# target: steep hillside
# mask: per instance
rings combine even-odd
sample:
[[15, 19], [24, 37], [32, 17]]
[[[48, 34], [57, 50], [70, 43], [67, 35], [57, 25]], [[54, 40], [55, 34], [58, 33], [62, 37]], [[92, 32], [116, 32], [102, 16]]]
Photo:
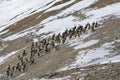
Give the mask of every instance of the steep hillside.
[[[0, 14], [1, 12], [0, 19], [0, 80], [111, 80], [109, 79], [115, 80], [119, 80], [120, 74], [120, 28], [120, 0], [18, 0], [0, 0]], [[55, 33], [55, 38], [54, 36]]]

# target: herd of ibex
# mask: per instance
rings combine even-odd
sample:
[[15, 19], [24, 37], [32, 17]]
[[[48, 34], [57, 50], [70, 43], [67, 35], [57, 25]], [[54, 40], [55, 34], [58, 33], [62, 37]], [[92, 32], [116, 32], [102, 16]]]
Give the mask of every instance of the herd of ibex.
[[98, 27], [98, 23], [96, 22], [91, 23], [93, 24], [88, 23], [84, 26], [86, 27], [81, 26], [81, 25], [77, 27], [76, 26], [71, 29], [66, 29], [62, 34], [58, 33], [60, 34], [54, 34], [51, 36], [43, 39], [37, 42], [32, 42], [31, 47], [30, 54], [27, 53], [25, 49], [23, 52], [24, 53], [18, 54], [16, 62], [17, 60], [17, 63], [16, 64], [12, 64], [11, 66], [11, 64], [7, 67], [6, 72], [7, 78], [12, 77], [18, 76], [17, 75], [17, 74], [27, 71], [28, 67], [33, 64], [35, 63], [35, 59], [38, 58], [40, 58], [42, 56], [44, 55], [42, 54], [49, 53], [53, 50], [57, 50], [57, 52], [60, 48], [60, 44], [65, 44], [65, 42], [67, 38], [70, 39], [73, 37], [75, 38], [76, 37], [80, 37], [81, 34], [85, 34], [89, 31], [93, 32], [96, 30], [94, 29]]

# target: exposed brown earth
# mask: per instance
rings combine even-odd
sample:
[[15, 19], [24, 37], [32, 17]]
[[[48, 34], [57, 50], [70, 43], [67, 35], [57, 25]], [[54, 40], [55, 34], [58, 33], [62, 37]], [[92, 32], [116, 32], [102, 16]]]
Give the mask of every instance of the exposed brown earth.
[[[23, 76], [19, 78], [16, 78], [16, 80], [20, 80], [21, 78], [26, 80], [33, 77], [39, 77], [37, 76], [42, 75], [49, 72], [52, 72], [59, 69], [59, 68], [63, 68], [61, 67], [68, 65], [73, 61], [74, 61], [74, 60], [76, 56], [77, 52], [72, 49], [73, 48], [68, 47], [68, 48], [65, 46], [61, 46], [61, 47], [60, 51], [52, 51], [52, 52], [47, 54], [43, 54], [43, 56], [37, 59], [34, 65], [30, 66], [26, 72], [24, 73], [27, 73]], [[10, 60], [5, 62], [4, 64], [0, 66], [2, 68], [2, 72], [4, 72], [5, 68], [5, 66], [9, 65], [7, 64], [12, 64], [14, 63], [15, 65], [17, 58], [15, 56], [18, 56], [16, 55], [10, 58]], [[18, 54], [22, 52], [21, 50], [19, 53], [16, 53]], [[28, 48], [27, 48], [25, 49], [30, 49]], [[29, 50], [28, 53], [29, 55]]]
[[106, 6], [106, 3], [108, 5], [113, 4], [119, 2], [120, 2], [120, 0], [99, 0], [99, 1], [94, 4], [93, 3], [90, 7], [89, 5], [89, 8], [101, 8]]
[[83, 79], [84, 80], [102, 80], [100, 79], [104, 80], [108, 80], [112, 79], [115, 80], [119, 80], [120, 75], [120, 71], [118, 70], [120, 70], [119, 65], [120, 67], [120, 63], [110, 63], [106, 64], [98, 64], [92, 65], [85, 67], [74, 68], [69, 70], [58, 72], [53, 73], [49, 74], [47, 74], [40, 77], [42, 78], [43, 77], [47, 79], [51, 79], [64, 77], [67, 76], [72, 76], [68, 79], [71, 80], [79, 80], [79, 78]]

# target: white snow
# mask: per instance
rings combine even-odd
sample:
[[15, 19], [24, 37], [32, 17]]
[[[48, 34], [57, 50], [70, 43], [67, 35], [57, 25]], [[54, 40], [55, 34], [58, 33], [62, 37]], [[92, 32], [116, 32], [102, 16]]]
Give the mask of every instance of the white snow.
[[8, 32], [10, 30], [5, 30], [7, 31], [0, 32], [0, 35], [2, 35]]
[[9, 40], [10, 41], [24, 36], [28, 34], [30, 32], [26, 32], [22, 33], [20, 32], [15, 34], [14, 34], [8, 37], [3, 39], [4, 41], [8, 41]]
[[14, 51], [4, 56], [1, 56], [0, 59], [0, 64], [1, 64], [7, 59], [19, 51], [18, 49], [18, 51]]
[[44, 79], [46, 78], [38, 79], [36, 78], [32, 79], [28, 79], [31, 80], [69, 80], [70, 78], [70, 76], [66, 76], [66, 77], [57, 78], [51, 79]]
[[[83, 9], [98, 1], [99, 0], [83, 0], [66, 9], [62, 11], [58, 14], [54, 16], [52, 16], [44, 20], [39, 24], [37, 25], [44, 25], [45, 27], [41, 29], [37, 32], [35, 33], [38, 35], [42, 33], [52, 32], [57, 33], [61, 33], [67, 28], [71, 28], [75, 26], [76, 25], [80, 24], [85, 25], [87, 22], [92, 23], [93, 21], [97, 21], [101, 20], [107, 16], [114, 15], [119, 16], [120, 14], [120, 8], [117, 7], [120, 7], [120, 3], [115, 3], [111, 5], [108, 5], [102, 8], [97, 9], [83, 10], [82, 11], [87, 17], [86, 19], [82, 20], [76, 21], [77, 19], [73, 16], [72, 15], [64, 18], [58, 19], [57, 20], [58, 16], [61, 16], [72, 13], [79, 10]], [[50, 0], [50, 1], [46, 3], [46, 1], [42, 1], [39, 3], [36, 1], [31, 0], [29, 4], [25, 4], [28, 0], [25, 1], [23, 5], [23, 7], [19, 7], [23, 2], [22, 0], [19, 3], [14, 4], [16, 2], [17, 1], [13, 0], [10, 2], [5, 2], [1, 3], [2, 9], [0, 9], [0, 12], [4, 12], [6, 14], [2, 14], [1, 18], [2, 20], [2, 17], [6, 17], [8, 14], [4, 9], [6, 9], [10, 11], [12, 10], [13, 12], [9, 13], [11, 14], [15, 12], [18, 13], [22, 11], [22, 12], [24, 12], [31, 8], [31, 6], [37, 6], [38, 5], [42, 7], [44, 4], [44, 9], [46, 9], [46, 8], [45, 4], [50, 3], [50, 5], [46, 6], [50, 9], [46, 10], [47, 11], [58, 10], [65, 6], [65, 5], [69, 5], [71, 3], [75, 1], [73, 0], [69, 1], [63, 4], [49, 8], [51, 6], [55, 3], [61, 0]], [[68, 44], [72, 43], [71, 46], [75, 46], [74, 49], [78, 49], [83, 48], [96, 44], [98, 41], [99, 40], [95, 40], [89, 41], [85, 43], [81, 42], [81, 41], [78, 43], [71, 40], [72, 41]], [[26, 30], [20, 32], [16, 34], [14, 34], [8, 37], [3, 39], [3, 40], [7, 41], [8, 40], [13, 40], [26, 35], [31, 32], [35, 32], [35, 30], [28, 31], [30, 30], [28, 29], [28, 30], [24, 31]], [[90, 54], [86, 54], [92, 57], [95, 53], [93, 52], [97, 52], [102, 54], [102, 56], [98, 55], [95, 56], [98, 57], [100, 56], [100, 58], [104, 56], [104, 51], [107, 55], [109, 52], [105, 52], [109, 50], [104, 50], [103, 48], [99, 48], [101, 49], [89, 50], [85, 51], [85, 52], [81, 52], [81, 54], [86, 52], [86, 53], [90, 52], [88, 53]], [[13, 17], [11, 17], [11, 16], [15, 16], [17, 14], [14, 14], [10, 16], [8, 17], [4, 19], [7, 19], [7, 20]], [[88, 60], [89, 62], [89, 58], [91, 61], [91, 58], [86, 57], [85, 59], [87, 64]], [[3, 34], [7, 32], [8, 31], [5, 31], [1, 33], [0, 34]], [[11, 6], [10, 5], [10, 4], [13, 4], [15, 5]], [[37, 41], [37, 39], [34, 39], [34, 41]], [[25, 5], [28, 5], [26, 8]], [[21, 11], [19, 11], [19, 8], [20, 8]], [[5, 21], [3, 18], [3, 20], [0, 21]], [[16, 10], [14, 10], [15, 8]], [[16, 8], [17, 6], [17, 9]]]
[[[83, 0], [81, 1], [66, 9], [60, 13], [54, 16], [52, 16], [42, 21], [41, 24], [44, 24], [49, 22], [50, 21], [58, 18], [58, 16], [63, 16], [74, 12], [80, 10], [89, 6], [92, 4], [93, 4], [99, 0]], [[69, 21], [66, 22], [71, 23]], [[84, 4], [84, 5], [83, 6], [83, 4]]]
[[[90, 10], [82, 10], [82, 13], [87, 16], [87, 18], [83, 20], [77, 20], [77, 18], [71, 15], [72, 16], [63, 17], [65, 18], [58, 19], [58, 16], [62, 16], [61, 17], [67, 14], [73, 13], [74, 12], [85, 8], [98, 1], [99, 0], [83, 0], [79, 2], [68, 8], [64, 10], [60, 13], [54, 16], [49, 17], [41, 22], [41, 23], [33, 27], [35, 27], [39, 25], [44, 25], [45, 27], [41, 29], [37, 32], [35, 33], [38, 35], [40, 35], [42, 33], [49, 33], [47, 32], [60, 33], [58, 32], [62, 33], [66, 28], [71, 28], [75, 26], [76, 25], [80, 25], [78, 24], [85, 25], [87, 22], [92, 23], [94, 21], [98, 21], [103, 19], [104, 18], [109, 18], [105, 16], [115, 15], [118, 16], [120, 15], [120, 8], [118, 8], [120, 5], [120, 3], [116, 3], [111, 5], [106, 6], [102, 8], [93, 10], [92, 9]], [[57, 0], [53, 1], [53, 3], [52, 0], [51, 1], [52, 3], [47, 6], [48, 7], [48, 11], [51, 10], [49, 11], [56, 10], [57, 8], [59, 9], [64, 6], [68, 4], [69, 4], [74, 1], [74, 0], [67, 2], [58, 6], [56, 6], [49, 8], [51, 6], [56, 2], [60, 1], [61, 0]], [[23, 36], [28, 35], [26, 34], [30, 32], [29, 31], [25, 31], [27, 32], [18, 33], [10, 36], [4, 39], [5, 41], [9, 40], [13, 40]], [[43, 0], [44, 6], [44, 8], [46, 8], [45, 4], [46, 4], [49, 2], [45, 3], [44, 2]], [[31, 4], [32, 4], [32, 0], [31, 0]]]
[[30, 28], [26, 29], [22, 31], [15, 34], [9, 36], [1, 40], [5, 41], [9, 41], [14, 40], [18, 38], [22, 37], [28, 34], [29, 33], [35, 32], [35, 29], [33, 28]]
[[33, 39], [34, 42], [38, 42], [38, 39], [34, 38], [36, 39]]
[[90, 36], [92, 34], [90, 33], [86, 34], [83, 34], [79, 37], [78, 38], [74, 38], [71, 40], [67, 40], [67, 44], [72, 47], [76, 46], [80, 44], [83, 44], [83, 40]]
[[5, 45], [3, 43], [1, 47], [0, 45], [0, 51], [4, 50], [4, 48], [5, 48], [9, 45]]
[[[113, 43], [106, 43], [101, 46], [102, 47], [91, 49], [90, 51], [89, 49], [84, 51], [80, 51], [78, 56], [76, 58], [76, 62], [73, 64], [79, 66], [83, 66], [88, 65], [92, 63], [95, 64], [95, 62], [96, 62], [100, 60], [104, 61], [105, 59], [109, 59], [105, 56], [111, 53], [109, 52], [112, 51], [107, 48], [111, 48]], [[72, 66], [73, 66], [73, 65], [72, 64]]]
[[10, 52], [12, 53], [7, 53], [7, 55], [0, 56], [0, 64], [3, 64], [7, 59], [15, 54], [20, 51], [26, 48], [27, 47], [29, 46], [27, 44], [27, 46], [21, 49], [16, 51]]
[[[98, 8], [92, 9], [87, 9], [87, 10], [84, 8], [88, 7], [98, 1], [100, 0], [82, 0], [77, 3], [55, 15], [47, 18], [37, 25], [27, 29], [20, 32], [7, 37], [3, 39], [4, 41], [13, 40], [24, 36], [28, 34], [28, 33], [35, 32], [35, 34], [40, 35], [41, 33], [45, 33], [52, 32], [58, 34], [59, 32], [62, 33], [67, 27], [68, 29], [80, 24], [84, 26], [87, 22], [91, 23], [95, 21], [99, 21], [98, 22], [104, 19], [108, 18], [113, 15], [119, 17], [120, 17], [120, 2], [118, 3], [111, 4], [101, 8], [97, 9]], [[60, 1], [62, 2], [62, 0], [18, 0], [12, 0], [8, 1], [2, 0], [4, 1], [0, 1], [0, 36], [8, 32], [10, 30], [2, 31], [10, 25], [12, 24], [16, 25], [16, 22], [21, 20], [28, 16], [33, 15], [31, 14], [37, 13], [41, 11], [45, 11], [43, 14], [50, 11], [59, 10], [64, 7], [76, 1], [74, 0], [69, 0], [68, 2], [52, 7], [51, 6]], [[106, 43], [101, 46], [97, 48], [80, 51], [76, 58], [76, 61], [72, 64], [68, 66], [62, 68], [57, 71], [62, 71], [70, 69], [75, 67], [86, 66], [93, 64], [97, 64], [98, 62], [101, 64], [107, 63], [111, 61], [112, 62], [120, 62], [120, 57], [119, 55], [112, 57], [108, 57], [105, 55], [110, 55], [111, 53], [111, 49], [113, 46], [111, 45], [115, 42], [110, 42], [112, 43]], [[82, 41], [93, 33], [90, 33], [88, 34], [81, 35], [81, 37], [76, 39], [68, 40], [67, 40], [66, 44], [68, 44], [70, 46], [74, 46], [74, 49], [77, 50], [83, 48], [89, 47], [98, 43], [100, 41], [98, 40], [91, 40], [85, 43]], [[4, 63], [7, 59], [19, 51], [18, 49], [18, 51], [14, 51], [4, 56], [0, 56], [0, 64]], [[86, 18], [82, 20], [77, 18], [76, 17], [72, 15], [68, 16], [66, 15], [76, 12], [76, 11], [80, 11], [80, 13], [84, 14]], [[40, 79], [34, 78], [36, 79], [29, 79], [32, 80], [64, 80], [69, 79], [70, 76], [67, 76], [67, 77], [51, 79], [46, 79], [44, 78]], [[42, 25], [45, 27], [36, 32], [35, 28], [37, 28]], [[39, 40], [36, 38], [35, 37], [34, 42], [36, 42]], [[23, 76], [25, 74], [21, 74], [19, 77]], [[42, 13], [41, 15], [36, 18], [38, 18], [42, 16]], [[3, 48], [0, 49], [1, 51]]]
[[[49, 23], [45, 24], [45, 27], [39, 30], [39, 32], [37, 32], [38, 35], [42, 33], [46, 33], [49, 32], [54, 31], [54, 33], [57, 33], [62, 32], [67, 28], [73, 27], [74, 25], [75, 24], [71, 21], [75, 18], [71, 16], [68, 17], [63, 19], [59, 19], [54, 21], [52, 21]], [[69, 24], [68, 25], [68, 23], [69, 23]]]
[[120, 3], [114, 3], [116, 4], [109, 5], [105, 7], [99, 9], [93, 10], [90, 11], [86, 13], [87, 15], [88, 16], [93, 15], [97, 17], [97, 18], [101, 18], [102, 15], [103, 17], [107, 15], [112, 15], [113, 14], [120, 15], [120, 8], [117, 7], [120, 7]]
[[[56, 10], [56, 11], [64, 7], [65, 6], [66, 6], [74, 2], [76, 0], [71, 0], [67, 2], [54, 7], [51, 8], [45, 11], [46, 12], [48, 12]], [[60, 2], [62, 3], [62, 1]]]
[[79, 45], [73, 48], [75, 49], [79, 49], [89, 47], [97, 43], [98, 43], [99, 40], [92, 40], [81, 44], [77, 44]]
[[105, 7], [99, 9], [93, 10], [86, 12], [86, 15], [89, 16], [90, 20], [91, 18], [96, 20], [97, 18], [98, 20], [103, 18], [104, 17], [112, 15], [114, 15], [118, 16], [116, 15], [120, 16], [120, 8], [117, 7], [120, 7], [120, 3], [113, 3], [115, 4], [108, 5]]
[[[32, 13], [33, 11], [38, 12], [46, 9], [53, 5], [54, 3], [53, 1], [57, 2], [58, 1], [60, 0], [19, 0], [20, 1], [16, 0], [11, 0], [9, 1], [2, 1], [2, 3], [0, 5], [0, 13], [2, 13], [0, 16], [0, 31], [1, 31], [10, 25], [24, 18], [33, 14], [35, 13]], [[46, 5], [46, 4], [50, 3], [51, 3], [50, 5]]]
[[[74, 10], [79, 10], [89, 6], [90, 5], [96, 2], [96, 0], [88, 0], [90, 1], [86, 0], [83, 0], [69, 8], [54, 16], [52, 16], [42, 21], [40, 24], [44, 24], [45, 28], [41, 29], [37, 34], [41, 34], [43, 32], [47, 32], [52, 31], [59, 32], [57, 31], [63, 32], [66, 28], [70, 28], [75, 26], [73, 25], [80, 25], [78, 24], [84, 25], [88, 22], [91, 23], [95, 21], [99, 21], [105, 18], [109, 18], [105, 16], [109, 16], [111, 15], [120, 16], [120, 8], [116, 8], [118, 7], [120, 3], [117, 3], [110, 5], [107, 6], [99, 9], [94, 10], [90, 10], [88, 11], [87, 9], [87, 12], [83, 12], [83, 15], [84, 13], [87, 17], [86, 19], [82, 20], [77, 20], [74, 16], [70, 16], [60, 19], [58, 19], [58, 15], [59, 17], [62, 16], [63, 16], [72, 12], [73, 11], [74, 13]], [[85, 3], [87, 4], [83, 6], [79, 4], [83, 4]], [[88, 4], [85, 2], [89, 2]]]
[[110, 43], [107, 42], [98, 48], [84, 50], [79, 52], [79, 53], [76, 58], [76, 60], [77, 61], [73, 62], [74, 63], [70, 65], [59, 69], [59, 70], [56, 71], [60, 72], [58, 71], [63, 71], [73, 68], [86, 66], [99, 63], [102, 64], [109, 63], [110, 61], [113, 62], [119, 62], [120, 60], [120, 56], [119, 55], [112, 57], [107, 57], [107, 55], [113, 54], [111, 52], [111, 48], [115, 47], [111, 44], [114, 44], [114, 42], [110, 42]]

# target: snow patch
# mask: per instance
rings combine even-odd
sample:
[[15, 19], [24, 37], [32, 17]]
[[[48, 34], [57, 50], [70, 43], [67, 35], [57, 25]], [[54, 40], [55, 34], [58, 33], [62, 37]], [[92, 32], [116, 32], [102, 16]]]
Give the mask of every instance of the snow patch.
[[79, 37], [71, 40], [68, 40], [67, 44], [72, 47], [83, 43], [83, 40], [91, 35], [91, 33], [87, 34], [83, 34]]
[[26, 29], [22, 31], [12, 35], [7, 37], [1, 40], [5, 41], [9, 41], [14, 40], [18, 38], [23, 37], [32, 32], [35, 32], [35, 29], [33, 28], [30, 28]]
[[7, 37], [2, 40], [7, 41], [9, 41], [14, 40], [18, 38], [22, 37], [28, 34], [30, 32], [25, 32], [23, 33], [17, 33]]
[[0, 59], [0, 64], [1, 64], [7, 59], [19, 51], [18, 49], [18, 51], [14, 51], [8, 54], [9, 55], [1, 56]]
[[[10, 1], [2, 1], [2, 3], [0, 5], [0, 13], [2, 13], [0, 16], [0, 31], [1, 31], [6, 28], [10, 25], [20, 20], [24, 19], [24, 18], [29, 16], [33, 14], [38, 11], [39, 12], [46, 9], [47, 7], [48, 9], [51, 5], [51, 3], [49, 7], [49, 3], [50, 3], [54, 1], [54, 0], [18, 0], [20, 1], [16, 0], [12, 0]], [[58, 0], [55, 1], [56, 3]], [[48, 3], [48, 8], [47, 6]]]
[[[91, 2], [87, 4], [86, 2], [89, 2], [89, 1], [87, 0], [82, 0], [84, 1], [81, 1], [72, 6], [60, 13], [54, 16], [52, 16], [42, 21], [40, 24], [44, 25], [45, 27], [37, 33], [38, 35], [44, 32], [48, 32], [50, 31], [54, 32], [55, 30], [55, 33], [59, 31], [62, 32], [67, 28], [71, 28], [75, 26], [75, 25], [79, 25], [80, 24], [84, 26], [87, 22], [92, 23], [95, 21], [99, 21], [103, 19], [104, 18], [109, 18], [105, 16], [115, 15], [119, 15], [120, 11], [119, 7], [118, 9], [117, 6], [119, 6], [119, 3], [117, 3], [110, 5], [106, 6], [106, 7], [94, 10], [90, 10], [86, 12], [83, 12], [83, 15], [84, 13], [87, 17], [86, 19], [82, 20], [77, 20], [74, 16], [70, 16], [60, 19], [58, 19], [58, 16], [62, 16], [66, 15], [66, 14], [71, 12], [77, 9], [78, 10], [82, 9], [83, 8], [87, 7], [92, 4], [96, 2], [98, 0], [90, 0], [90, 1]], [[79, 5], [82, 4], [84, 4], [85, 1], [85, 4], [84, 6]], [[104, 12], [103, 14], [101, 13]], [[107, 10], [109, 11], [106, 11]]]
[[[61, 9], [62, 8], [65, 6], [66, 6], [74, 2], [76, 0], [73, 0], [69, 1], [65, 3], [59, 5], [51, 8], [45, 11], [45, 13], [48, 12]], [[59, 1], [63, 2], [61, 0]]]
[[66, 76], [66, 77], [59, 78], [47, 79], [44, 78], [40, 79], [35, 78], [33, 79], [28, 79], [31, 80], [69, 80], [70, 78], [70, 76]]
[[0, 56], [0, 64], [3, 64], [7, 59], [15, 54], [20, 51], [26, 48], [27, 47], [29, 46], [27, 44], [26, 47], [23, 48], [19, 50], [15, 51], [12, 52], [7, 54], [7, 55]]
[[[83, 0], [81, 1], [66, 9], [60, 13], [54, 16], [52, 16], [42, 21], [41, 24], [44, 24], [50, 22], [52, 20], [54, 20], [58, 18], [58, 16], [63, 16], [74, 12], [80, 10], [89, 6], [92, 4], [93, 4], [99, 0]], [[68, 24], [71, 22], [67, 21], [68, 22], [70, 22]], [[84, 4], [84, 5], [83, 6], [83, 4]]]
[[0, 51], [1, 51], [9, 45], [4, 45], [4, 43], [1, 47], [0, 45]]
[[67, 28], [73, 27], [74, 25], [75, 24], [71, 21], [75, 18], [71, 16], [68, 17], [63, 19], [59, 19], [54, 21], [51, 21], [51, 22], [44, 25], [45, 27], [39, 30], [39, 32], [37, 32], [37, 36], [38, 35], [42, 33], [45, 33], [50, 32], [59, 33], [60, 32], [61, 33]]
[[82, 67], [86, 66], [100, 63], [101, 64], [109, 63], [110, 61], [113, 62], [119, 62], [120, 60], [120, 56], [118, 55], [117, 55], [113, 57], [108, 57], [106, 56], [112, 54], [110, 49], [113, 48], [113, 45], [111, 45], [115, 43], [113, 42], [109, 42], [111, 43], [106, 42], [108, 43], [103, 44], [101, 47], [92, 49], [91, 50], [89, 49], [81, 51], [79, 53], [76, 58], [76, 60], [77, 61], [73, 62], [74, 63], [70, 65], [59, 69], [60, 70], [56, 70], [59, 72], [60, 71], [70, 70], [69, 69], [78, 67]]
[[88, 16], [95, 16], [93, 17], [98, 19], [106, 16], [107, 15], [114, 15], [112, 14], [116, 15], [120, 15], [120, 8], [117, 7], [120, 7], [120, 3], [114, 3], [116, 4], [109, 5], [105, 7], [98, 9], [89, 11], [85, 14]]
[[75, 49], [79, 49], [89, 47], [99, 42], [99, 40], [92, 40], [81, 44], [77, 44], [79, 45], [73, 48]]
[[[89, 10], [85, 11], [86, 10], [82, 10], [83, 14], [85, 14], [87, 18], [83, 20], [77, 20], [76, 17], [72, 16], [73, 15], [64, 18], [58, 19], [58, 16], [62, 16], [61, 17], [67, 14], [69, 14], [78, 10], [84, 9], [85, 8], [98, 1], [99, 0], [84, 0], [80, 1], [72, 6], [64, 10], [60, 13], [54, 16], [52, 16], [44, 20], [39, 24], [35, 26], [33, 27], [35, 27], [39, 25], [44, 25], [44, 28], [41, 29], [35, 34], [40, 35], [41, 33], [45, 33], [52, 32], [58, 34], [59, 32], [62, 33], [67, 27], [68, 29], [80, 24], [84, 26], [87, 22], [92, 23], [92, 22], [102, 20], [104, 18], [109, 18], [107, 17], [105, 16], [116, 15], [116, 16], [120, 15], [120, 9], [118, 8], [120, 5], [120, 3], [117, 3], [103, 7], [103, 8], [92, 10], [93, 9]], [[9, 40], [13, 40], [23, 36], [28, 35], [26, 34], [30, 32], [25, 32], [23, 33], [18, 33], [8, 37], [4, 39], [5, 41]], [[54, 1], [52, 0], [50, 1], [53, 1], [50, 5], [52, 6], [56, 1], [57, 2], [60, 0], [55, 0], [55, 2]], [[60, 7], [56, 6], [55, 7], [53, 7], [54, 10], [55, 8], [56, 7], [56, 9]], [[65, 4], [61, 5], [63, 6], [67, 4], [66, 2]], [[46, 4], [48, 3], [43, 3]], [[45, 5], [44, 7], [46, 7]], [[50, 9], [52, 9], [51, 7]]]
[[84, 51], [80, 51], [78, 56], [76, 57], [76, 61], [73, 65], [79, 66], [83, 66], [91, 64], [91, 63], [94, 64], [98, 61], [100, 60], [104, 61], [105, 59], [109, 59], [105, 56], [112, 53], [109, 52], [112, 50], [107, 49], [113, 46], [111, 45], [114, 43], [106, 43], [101, 46], [102, 47], [91, 49], [93, 50], [89, 50], [89, 49]]
[[7, 31], [0, 32], [0, 35], [2, 35], [8, 32], [10, 30], [5, 30]]

